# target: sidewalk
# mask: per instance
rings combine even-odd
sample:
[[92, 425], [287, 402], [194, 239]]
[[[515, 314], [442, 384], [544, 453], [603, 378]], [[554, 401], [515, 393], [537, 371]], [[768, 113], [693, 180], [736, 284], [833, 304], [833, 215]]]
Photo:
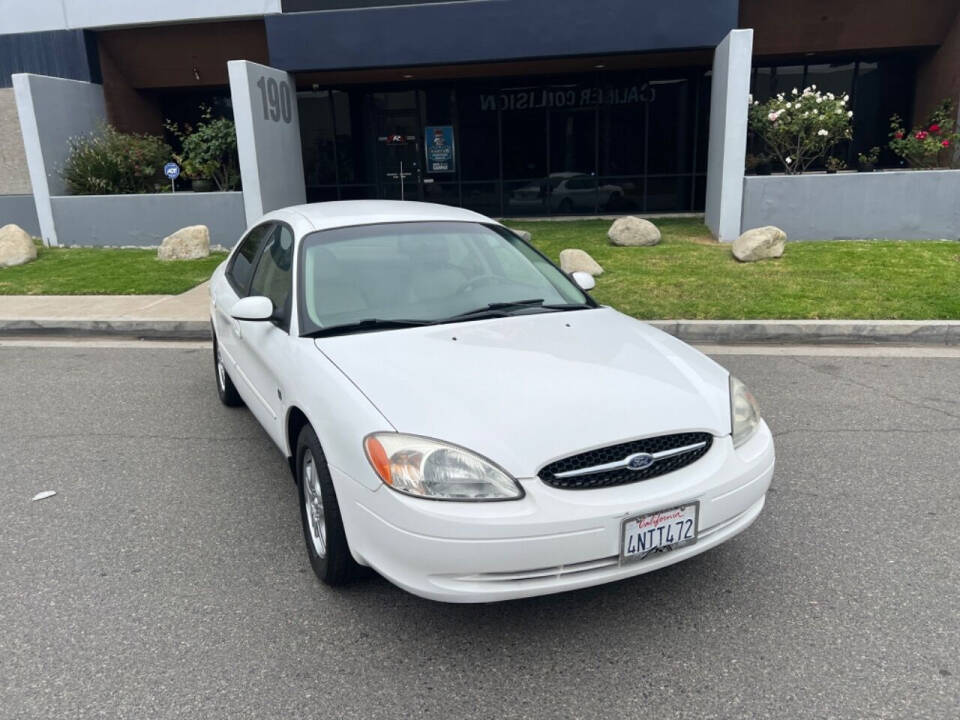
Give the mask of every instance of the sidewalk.
[[0, 296], [0, 334], [65, 334], [88, 335], [120, 335], [155, 338], [201, 339], [209, 337], [209, 299], [208, 282], [179, 295], [57, 296]]
[[[0, 335], [105, 335], [176, 339], [205, 339], [210, 337], [208, 283], [179, 295], [109, 296], [0, 296]], [[648, 323], [688, 342], [722, 344], [770, 343], [781, 344], [882, 344], [960, 346], [960, 321], [790, 320], [657, 320]]]

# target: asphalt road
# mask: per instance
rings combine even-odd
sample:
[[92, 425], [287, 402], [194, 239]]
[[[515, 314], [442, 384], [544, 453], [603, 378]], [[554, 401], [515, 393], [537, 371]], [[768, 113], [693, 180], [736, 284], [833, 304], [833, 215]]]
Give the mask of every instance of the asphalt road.
[[[956, 530], [960, 507], [960, 358], [726, 354], [717, 358], [753, 387], [777, 439], [778, 467], [766, 509], [754, 526], [735, 540], [685, 563], [621, 583], [543, 598], [482, 606], [443, 605], [415, 598], [374, 575], [338, 592], [316, 582], [303, 551], [295, 491], [284, 461], [246, 411], [225, 409], [216, 401], [209, 349], [0, 346], [0, 718], [473, 718], [733, 718], [960, 718], [960, 534]], [[31, 496], [48, 488], [59, 494], [34, 503]]]

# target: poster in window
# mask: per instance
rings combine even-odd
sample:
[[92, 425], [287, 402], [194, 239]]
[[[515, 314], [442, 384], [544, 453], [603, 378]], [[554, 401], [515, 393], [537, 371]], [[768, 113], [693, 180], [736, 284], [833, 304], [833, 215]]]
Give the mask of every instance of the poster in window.
[[427, 173], [455, 173], [454, 137], [453, 126], [429, 126], [425, 128], [425, 143], [427, 166]]

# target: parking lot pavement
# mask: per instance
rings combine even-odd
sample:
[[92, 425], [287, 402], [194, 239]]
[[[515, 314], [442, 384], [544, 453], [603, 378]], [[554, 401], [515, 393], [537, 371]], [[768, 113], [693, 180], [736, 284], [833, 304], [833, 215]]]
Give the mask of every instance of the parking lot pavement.
[[[777, 438], [778, 467], [766, 509], [752, 528], [727, 544], [679, 565], [617, 584], [535, 599], [483, 606], [444, 605], [417, 599], [374, 575], [334, 592], [315, 581], [302, 546], [295, 492], [285, 461], [246, 411], [223, 408], [216, 400], [209, 349], [205, 345], [129, 347], [125, 344], [42, 347], [13, 343], [0, 350], [0, 718], [294, 718], [591, 718], [595, 717], [956, 718], [960, 707], [959, 536], [956, 530], [960, 501], [960, 365], [957, 358], [882, 354], [736, 354], [716, 348], [717, 358], [752, 387]], [[50, 489], [58, 495], [32, 503], [34, 493]]]

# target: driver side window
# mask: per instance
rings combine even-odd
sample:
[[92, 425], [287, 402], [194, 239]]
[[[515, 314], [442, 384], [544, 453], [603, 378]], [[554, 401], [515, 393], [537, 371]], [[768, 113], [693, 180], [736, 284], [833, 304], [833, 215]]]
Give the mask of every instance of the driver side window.
[[279, 224], [269, 237], [254, 272], [250, 286], [250, 295], [267, 297], [272, 301], [275, 311], [275, 324], [282, 329], [289, 330], [291, 312], [292, 270], [294, 240], [292, 232], [286, 225]]

